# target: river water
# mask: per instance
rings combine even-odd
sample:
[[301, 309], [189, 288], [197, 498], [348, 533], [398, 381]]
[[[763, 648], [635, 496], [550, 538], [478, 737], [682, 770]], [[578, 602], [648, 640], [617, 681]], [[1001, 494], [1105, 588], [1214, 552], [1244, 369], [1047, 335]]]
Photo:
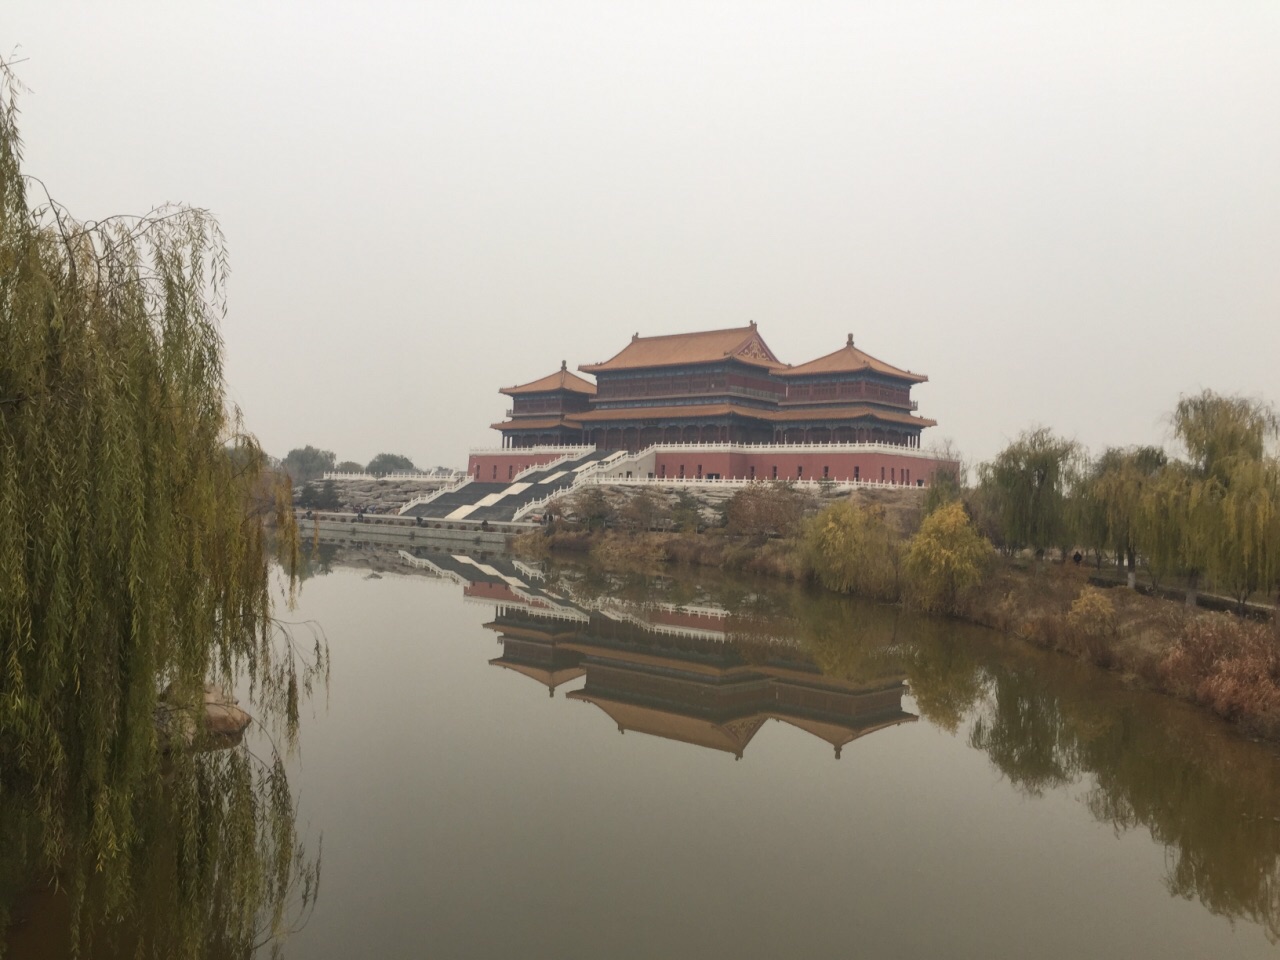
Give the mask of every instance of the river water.
[[1275, 752], [1178, 703], [1127, 689], [1118, 679], [976, 629], [782, 584], [679, 570], [662, 576], [611, 575], [586, 567], [532, 567], [504, 557], [323, 550], [290, 618], [322, 623], [330, 645], [331, 681], [303, 710], [300, 745], [289, 766], [302, 836], [321, 862], [321, 895], [306, 925], [282, 944], [285, 957], [765, 958], [832, 955], [886, 958], [1245, 958], [1274, 956], [1280, 927], [1280, 766]]
[[1177, 703], [1135, 692], [1087, 667], [1011, 645], [991, 633], [782, 585], [678, 571], [661, 577], [613, 577], [588, 569], [532, 570], [498, 557], [467, 561], [419, 549], [415, 568], [385, 562], [380, 580], [340, 564], [306, 582], [300, 613], [324, 623], [332, 649], [329, 702], [304, 721], [302, 756], [294, 775], [305, 820], [323, 836], [323, 890], [312, 921], [286, 947], [290, 957], [771, 957], [832, 954], [900, 958], [1272, 957], [1280, 921], [1280, 767], [1274, 752]]

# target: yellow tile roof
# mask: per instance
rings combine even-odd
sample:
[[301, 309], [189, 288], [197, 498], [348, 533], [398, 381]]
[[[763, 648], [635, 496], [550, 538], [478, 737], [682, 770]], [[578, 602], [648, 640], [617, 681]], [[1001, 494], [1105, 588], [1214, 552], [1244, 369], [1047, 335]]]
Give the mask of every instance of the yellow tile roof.
[[566, 365], [563, 361], [559, 371], [535, 381], [521, 385], [504, 388], [500, 388], [499, 393], [512, 396], [516, 395], [564, 390], [594, 396], [596, 392], [596, 385], [568, 371]]
[[918, 383], [927, 381], [927, 376], [900, 369], [877, 359], [854, 346], [852, 334], [850, 334], [846, 345], [832, 353], [800, 365], [776, 371], [779, 376], [787, 377], [849, 372], [868, 370], [896, 378]]
[[489, 425], [492, 429], [503, 430], [528, 429], [542, 430], [563, 427], [570, 429], [580, 429], [580, 425], [574, 419], [554, 417], [550, 418], [517, 418]]
[[647, 337], [633, 336], [632, 342], [612, 358], [602, 363], [581, 365], [578, 370], [589, 373], [650, 367], [671, 366], [715, 362], [731, 357], [743, 362], [775, 371], [784, 367], [760, 336], [754, 322], [744, 327]]

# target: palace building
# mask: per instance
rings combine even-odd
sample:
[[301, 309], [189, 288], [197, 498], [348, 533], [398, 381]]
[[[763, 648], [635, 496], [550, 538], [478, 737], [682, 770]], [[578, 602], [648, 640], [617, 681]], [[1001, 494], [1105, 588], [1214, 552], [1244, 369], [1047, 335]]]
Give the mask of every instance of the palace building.
[[882, 362], [856, 347], [851, 334], [839, 350], [798, 366], [785, 364], [772, 352], [753, 322], [745, 327], [652, 337], [636, 336], [610, 360], [578, 367], [581, 372], [595, 376], [595, 384], [570, 372], [563, 362], [560, 371], [535, 381], [499, 391], [513, 399], [507, 419], [492, 426], [502, 434], [504, 449], [583, 444], [606, 450], [639, 451], [656, 445], [702, 443], [746, 445], [777, 444], [884, 444], [918, 448], [922, 430], [935, 422], [916, 415], [910, 389], [928, 377]]
[[920, 416], [910, 391], [928, 377], [878, 360], [856, 346], [852, 334], [837, 350], [797, 366], [781, 362], [753, 323], [742, 327], [649, 337], [636, 336], [610, 360], [579, 366], [575, 374], [563, 360], [558, 372], [499, 391], [511, 400], [506, 419], [491, 426], [501, 434], [502, 445], [470, 451], [467, 488], [436, 494], [410, 508], [417, 516], [484, 521], [519, 519], [537, 505], [586, 481], [819, 481], [926, 487], [939, 469], [955, 471], [959, 464], [922, 449], [921, 434], [935, 422]]

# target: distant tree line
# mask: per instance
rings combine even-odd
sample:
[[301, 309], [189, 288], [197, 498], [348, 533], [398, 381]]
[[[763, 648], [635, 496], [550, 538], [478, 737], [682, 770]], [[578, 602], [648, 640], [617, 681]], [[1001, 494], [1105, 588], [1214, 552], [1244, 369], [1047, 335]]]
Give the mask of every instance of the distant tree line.
[[1181, 398], [1170, 416], [1177, 448], [1173, 453], [1156, 446], [1109, 447], [1093, 458], [1080, 444], [1043, 427], [1025, 431], [989, 462], [978, 465], [976, 486], [966, 487], [962, 470], [937, 474], [924, 498], [922, 523], [916, 532], [893, 529], [880, 509], [852, 502], [837, 503], [801, 525], [800, 542], [807, 568], [816, 579], [832, 589], [889, 600], [908, 599], [927, 609], [959, 611], [966, 591], [981, 586], [992, 551], [1010, 556], [1027, 550], [1039, 559], [1055, 553], [1064, 561], [1113, 562], [1125, 568], [1129, 587], [1135, 587], [1140, 564], [1156, 589], [1176, 577], [1185, 588], [1188, 605], [1196, 605], [1201, 588], [1231, 597], [1242, 610], [1250, 598], [1280, 591], [1280, 461], [1276, 454], [1280, 418], [1271, 403], [1205, 391]]
[[400, 454], [380, 453], [365, 465], [351, 460], [337, 462], [335, 452], [308, 445], [302, 448], [294, 448], [283, 458], [282, 467], [295, 484], [318, 479], [328, 472], [347, 472], [380, 475], [401, 471], [414, 471], [418, 470], [411, 458]]
[[1042, 427], [1022, 433], [991, 461], [978, 467], [976, 487], [964, 491], [957, 480], [943, 485], [949, 496], [963, 500], [978, 529], [1002, 552], [1058, 550], [1063, 558], [1083, 550], [1099, 568], [1109, 558], [1125, 566], [1130, 586], [1135, 585], [1138, 565], [1144, 565], [1155, 586], [1170, 577], [1182, 578], [1191, 604], [1202, 587], [1225, 593], [1242, 605], [1252, 596], [1280, 589], [1280, 463], [1274, 450], [1280, 427], [1275, 407], [1261, 400], [1205, 392], [1181, 398], [1171, 416], [1179, 456], [1155, 446], [1109, 447], [1093, 458], [1077, 443]]

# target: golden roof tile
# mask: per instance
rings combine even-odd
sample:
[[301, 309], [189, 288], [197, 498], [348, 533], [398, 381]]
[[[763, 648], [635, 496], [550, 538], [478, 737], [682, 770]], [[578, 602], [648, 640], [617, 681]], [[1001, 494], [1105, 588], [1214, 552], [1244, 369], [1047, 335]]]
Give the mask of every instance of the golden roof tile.
[[745, 363], [777, 371], [784, 367], [760, 336], [754, 322], [745, 327], [646, 337], [635, 334], [630, 344], [606, 362], [578, 366], [579, 370], [589, 373], [716, 362], [731, 357]]
[[596, 394], [596, 385], [568, 371], [566, 362], [562, 361], [561, 369], [550, 375], [529, 383], [500, 389], [500, 393], [511, 396], [562, 390], [593, 396]]
[[834, 352], [803, 364], [776, 371], [779, 376], [785, 377], [817, 375], [835, 373], [857, 372], [868, 370], [891, 377], [918, 383], [927, 381], [927, 376], [900, 369], [877, 359], [854, 346], [853, 337], [850, 333], [846, 345]]
[[543, 430], [561, 427], [569, 429], [580, 429], [580, 424], [573, 418], [517, 418], [489, 425], [492, 429], [501, 430]]

